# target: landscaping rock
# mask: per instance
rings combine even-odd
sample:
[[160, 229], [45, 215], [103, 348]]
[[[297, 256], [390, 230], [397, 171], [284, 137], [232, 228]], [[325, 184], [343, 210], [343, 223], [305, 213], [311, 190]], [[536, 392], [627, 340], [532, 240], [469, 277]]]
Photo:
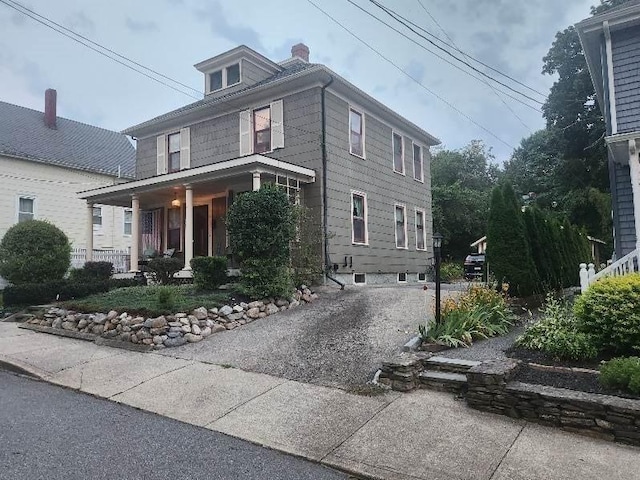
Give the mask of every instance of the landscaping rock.
[[241, 319], [244, 314], [245, 313], [239, 312], [235, 313], [233, 313], [228, 315], [227, 318], [230, 321], [236, 321], [240, 319]]
[[244, 309], [243, 307], [239, 305], [235, 305], [233, 308], [233, 311], [237, 313], [241, 313], [245, 310]]
[[200, 335], [198, 335], [191, 333], [187, 333], [189, 334], [185, 334], [184, 338], [190, 343], [196, 343], [202, 340], [204, 338]]
[[276, 313], [280, 310], [279, 309], [275, 304], [271, 303], [266, 306], [265, 312], [267, 315], [271, 315]]
[[296, 300], [294, 300], [289, 303], [289, 307], [287, 308], [291, 309], [296, 307], [299, 306], [299, 302]]
[[258, 318], [260, 313], [259, 307], [252, 307], [254, 308], [250, 308], [246, 313], [247, 317], [254, 319]]
[[221, 308], [220, 307], [219, 313], [220, 315], [227, 316], [233, 313], [233, 308], [227, 305], [226, 305]]
[[190, 326], [191, 325], [197, 325], [199, 324], [199, 320], [193, 315], [190, 315], [187, 317], [189, 321]]
[[213, 314], [214, 315], [218, 315], [218, 308], [216, 307], [209, 309], [209, 313]]
[[78, 328], [81, 329], [85, 328], [88, 324], [88, 321], [85, 319], [81, 319], [78, 323]]
[[159, 345], [163, 343], [163, 340], [161, 336], [159, 335], [157, 335], [152, 338], [154, 344]]
[[225, 329], [227, 328], [223, 325], [219, 324], [215, 324], [211, 329], [212, 334], [215, 333], [216, 333], [227, 330]]
[[200, 307], [193, 310], [192, 315], [198, 320], [203, 320], [207, 318], [208, 314], [207, 309], [204, 307]]
[[63, 322], [62, 318], [56, 318], [52, 323], [52, 327], [55, 328], [62, 328], [62, 324]]
[[195, 335], [199, 335], [201, 334], [201, 330], [199, 326], [196, 324], [195, 324], [191, 326], [191, 332]]
[[74, 326], [77, 325], [73, 322], [68, 321], [64, 321], [61, 325], [61, 328], [65, 330], [73, 330], [77, 327]]
[[288, 306], [290, 302], [284, 299], [280, 299], [276, 301], [276, 306], [281, 308], [282, 306], [286, 307]]
[[104, 327], [105, 326], [97, 324], [99, 325], [94, 325], [91, 330], [93, 331], [91, 332], [97, 335], [101, 335], [104, 331]]
[[102, 313], [96, 313], [92, 319], [94, 323], [99, 324], [103, 324], [105, 323], [107, 319], [107, 315], [106, 315]]
[[175, 318], [179, 320], [187, 317], [187, 314], [182, 312], [175, 314]]
[[187, 343], [187, 342], [186, 338], [182, 337], [171, 338], [167, 338], [164, 342], [164, 345], [168, 347], [176, 347], [181, 346]]
[[202, 338], [206, 338], [212, 334], [212, 330], [211, 327], [206, 326], [202, 331], [201, 334], [204, 337]]
[[167, 322], [165, 317], [163, 316], [159, 316], [161, 317], [154, 318], [150, 318], [144, 321], [143, 326], [146, 328], [159, 328], [167, 326], [168, 322]]
[[191, 326], [187, 325], [183, 325], [181, 328], [181, 331], [186, 334], [189, 333], [191, 333]]
[[117, 318], [119, 314], [118, 313], [117, 311], [113, 310], [111, 310], [107, 315], [107, 320], [111, 321]]

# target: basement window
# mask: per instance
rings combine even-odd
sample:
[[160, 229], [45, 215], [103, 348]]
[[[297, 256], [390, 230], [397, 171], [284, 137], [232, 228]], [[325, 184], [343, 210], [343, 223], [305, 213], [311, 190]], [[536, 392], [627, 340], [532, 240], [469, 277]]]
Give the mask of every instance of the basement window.
[[366, 274], [362, 273], [354, 273], [353, 278], [353, 280], [354, 284], [359, 285], [365, 285], [366, 283]]
[[398, 273], [398, 275], [397, 279], [398, 283], [406, 283], [407, 281], [407, 274], [404, 272], [400, 272], [402, 273]]
[[426, 281], [426, 273], [422, 272], [424, 273], [418, 273], [417, 276], [417, 281], [421, 283], [425, 283]]

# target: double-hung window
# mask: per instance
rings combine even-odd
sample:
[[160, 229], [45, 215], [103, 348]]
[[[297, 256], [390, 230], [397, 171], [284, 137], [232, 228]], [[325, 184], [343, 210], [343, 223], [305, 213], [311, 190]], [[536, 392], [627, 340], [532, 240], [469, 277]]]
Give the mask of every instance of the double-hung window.
[[35, 219], [35, 208], [34, 210], [35, 203], [35, 199], [30, 197], [19, 197], [18, 202], [18, 223]]
[[406, 213], [406, 206], [397, 204], [395, 206], [395, 231], [396, 247], [400, 249], [407, 249], [407, 236]]
[[180, 133], [175, 133], [168, 135], [168, 172], [170, 173], [180, 171]]
[[403, 141], [403, 139], [401, 135], [394, 133], [392, 134], [393, 162], [393, 170], [397, 173], [404, 174]]
[[100, 207], [95, 207], [94, 205], [92, 215], [92, 219], [93, 229], [96, 230], [100, 230], [102, 227], [102, 208]]
[[209, 92], [214, 92], [240, 83], [240, 63], [235, 63], [219, 70], [213, 72], [209, 74]]
[[351, 197], [352, 227], [352, 243], [364, 245], [368, 244], [367, 217], [367, 207], [366, 194], [359, 192], [352, 192]]
[[262, 153], [271, 151], [271, 110], [270, 106], [253, 110], [254, 144], [254, 153]]
[[416, 209], [415, 214], [416, 236], [416, 250], [426, 250], [426, 241], [425, 218], [425, 210]]
[[413, 163], [414, 179], [422, 182], [424, 181], [423, 176], [423, 163], [422, 150], [421, 145], [413, 144]]
[[125, 209], [124, 212], [123, 235], [131, 235], [132, 233], [132, 210], [128, 209]]
[[350, 153], [360, 157], [364, 158], [364, 118], [363, 114], [353, 109], [349, 109], [349, 125], [350, 147]]

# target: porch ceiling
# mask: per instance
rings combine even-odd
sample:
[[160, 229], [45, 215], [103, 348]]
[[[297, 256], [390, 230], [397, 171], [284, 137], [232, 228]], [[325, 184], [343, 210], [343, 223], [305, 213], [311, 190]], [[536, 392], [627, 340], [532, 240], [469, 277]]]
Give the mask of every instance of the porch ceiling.
[[301, 183], [314, 183], [316, 171], [256, 154], [217, 163], [121, 184], [84, 191], [78, 194], [79, 198], [89, 202], [108, 205], [131, 206], [131, 195], [136, 194], [147, 201], [164, 200], [170, 195], [181, 190], [184, 185], [191, 185], [196, 196], [201, 187], [213, 188], [217, 185], [224, 189], [225, 179], [246, 175], [250, 178], [250, 174], [257, 172], [268, 175], [286, 175], [293, 178], [297, 178]]

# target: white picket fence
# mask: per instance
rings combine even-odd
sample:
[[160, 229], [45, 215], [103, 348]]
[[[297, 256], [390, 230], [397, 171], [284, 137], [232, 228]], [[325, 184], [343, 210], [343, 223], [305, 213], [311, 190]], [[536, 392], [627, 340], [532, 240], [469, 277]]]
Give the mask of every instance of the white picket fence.
[[593, 263], [586, 264], [581, 262], [580, 267], [580, 277], [581, 291], [585, 292], [589, 285], [607, 276], [617, 276], [640, 271], [640, 250], [636, 249], [603, 269], [596, 273], [595, 268]]
[[[111, 262], [113, 265], [114, 273], [121, 273], [128, 272], [130, 268], [130, 255], [128, 250], [95, 250], [94, 248], [92, 256], [92, 261], [100, 261]], [[71, 268], [80, 268], [86, 263], [86, 249], [82, 248], [77, 248], [72, 251], [71, 260]]]

